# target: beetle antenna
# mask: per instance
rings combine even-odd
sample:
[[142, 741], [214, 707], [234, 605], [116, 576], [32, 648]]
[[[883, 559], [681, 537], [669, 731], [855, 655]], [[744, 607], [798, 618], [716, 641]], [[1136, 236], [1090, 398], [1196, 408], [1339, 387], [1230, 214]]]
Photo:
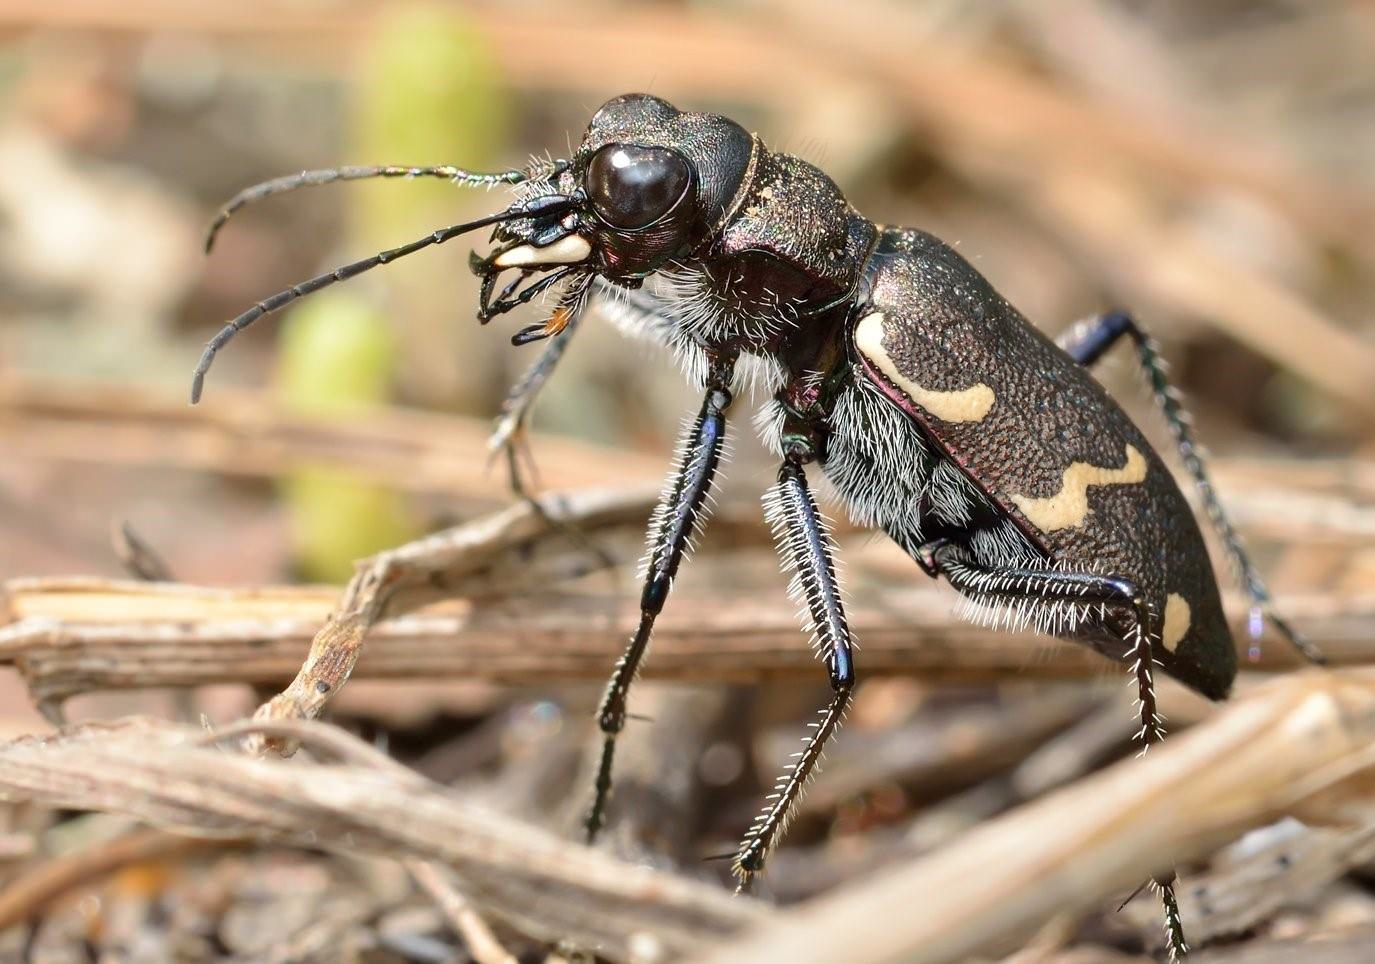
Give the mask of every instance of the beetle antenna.
[[455, 237], [483, 227], [507, 221], [563, 212], [572, 202], [561, 196], [553, 195], [515, 204], [500, 213], [442, 228], [408, 244], [381, 252], [371, 257], [347, 264], [293, 286], [259, 302], [226, 324], [208, 343], [194, 370], [190, 398], [192, 405], [199, 402], [202, 392], [204, 379], [218, 351], [238, 333], [265, 315], [276, 311], [301, 297], [403, 257], [430, 246], [444, 243]]
[[302, 187], [323, 185], [336, 182], [377, 178], [412, 178], [429, 177], [445, 179], [464, 186], [486, 187], [518, 184], [530, 178], [528, 173], [519, 169], [489, 173], [475, 172], [448, 165], [432, 166], [412, 166], [385, 165], [381, 166], [346, 166], [337, 168], [310, 170], [265, 181], [242, 190], [221, 208], [208, 229], [204, 245], [205, 254], [210, 254], [219, 231], [235, 212], [246, 205], [276, 194], [292, 191]]

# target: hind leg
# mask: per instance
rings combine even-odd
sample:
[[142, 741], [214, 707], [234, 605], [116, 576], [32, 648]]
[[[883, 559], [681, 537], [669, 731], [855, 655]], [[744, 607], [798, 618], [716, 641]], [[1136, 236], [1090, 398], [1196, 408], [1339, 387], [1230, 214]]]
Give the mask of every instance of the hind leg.
[[1274, 609], [1271, 594], [1251, 560], [1239, 535], [1220, 503], [1205, 464], [1205, 456], [1194, 435], [1191, 416], [1182, 406], [1179, 393], [1169, 380], [1167, 366], [1156, 343], [1132, 316], [1121, 312], [1113, 312], [1074, 326], [1058, 340], [1059, 346], [1082, 365], [1091, 366], [1124, 336], [1135, 344], [1138, 362], [1149, 382], [1154, 398], [1174, 438], [1181, 460], [1196, 486], [1211, 524], [1225, 548], [1234, 571], [1243, 589], [1251, 599], [1251, 616], [1248, 622], [1251, 658], [1258, 658], [1263, 622], [1267, 618], [1305, 659], [1320, 664], [1324, 662], [1321, 651], [1303, 637]]
[[[1054, 619], [1063, 625], [1112, 614], [1125, 621], [1124, 639], [1136, 686], [1139, 727], [1136, 735], [1144, 752], [1165, 735], [1154, 688], [1154, 664], [1148, 641], [1157, 633], [1150, 611], [1131, 580], [1093, 574], [1010, 567], [991, 567], [975, 563], [961, 547], [944, 541], [925, 545], [917, 552], [922, 566], [946, 579], [954, 588], [975, 601], [996, 606], [1016, 606], [1028, 614], [1049, 609]], [[1172, 871], [1149, 882], [1159, 892], [1164, 910], [1167, 943], [1172, 960], [1188, 953], [1174, 891], [1175, 875]]]
[[1111, 614], [1127, 621], [1123, 637], [1129, 648], [1125, 658], [1131, 661], [1138, 691], [1140, 726], [1137, 736], [1144, 750], [1164, 737], [1162, 722], [1158, 714], [1149, 641], [1155, 630], [1149, 608], [1131, 580], [1097, 574], [1030, 568], [984, 566], [974, 561], [961, 546], [939, 540], [918, 549], [919, 562], [931, 572], [943, 577], [961, 594], [977, 602], [995, 606], [1016, 606], [1025, 616], [1047, 615], [1063, 628]]

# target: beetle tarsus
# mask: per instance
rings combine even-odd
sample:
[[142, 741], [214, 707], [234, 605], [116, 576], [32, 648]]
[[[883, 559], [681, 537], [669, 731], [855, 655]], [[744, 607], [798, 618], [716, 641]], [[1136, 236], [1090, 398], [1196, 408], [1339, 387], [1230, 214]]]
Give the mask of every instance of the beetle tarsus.
[[1172, 872], [1167, 876], [1156, 878], [1150, 882], [1154, 889], [1158, 891], [1163, 910], [1167, 952], [1171, 961], [1183, 960], [1188, 957], [1190, 949], [1185, 936], [1174, 885], [1178, 879], [1176, 874]]

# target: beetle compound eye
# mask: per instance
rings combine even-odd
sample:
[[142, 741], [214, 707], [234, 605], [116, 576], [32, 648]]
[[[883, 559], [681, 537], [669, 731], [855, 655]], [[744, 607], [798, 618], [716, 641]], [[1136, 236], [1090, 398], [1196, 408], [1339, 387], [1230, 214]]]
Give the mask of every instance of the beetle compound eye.
[[638, 229], [648, 227], [665, 217], [684, 196], [690, 186], [691, 173], [685, 158], [670, 149], [613, 144], [601, 148], [590, 161], [586, 181], [587, 192], [596, 214], [610, 226], [623, 229]]

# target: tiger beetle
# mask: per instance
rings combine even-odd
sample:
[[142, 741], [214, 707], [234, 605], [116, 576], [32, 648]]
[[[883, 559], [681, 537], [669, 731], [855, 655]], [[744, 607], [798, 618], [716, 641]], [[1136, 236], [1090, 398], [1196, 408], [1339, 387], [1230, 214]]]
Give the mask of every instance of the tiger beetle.
[[[1075, 640], [1129, 666], [1140, 711], [1136, 739], [1146, 748], [1165, 735], [1154, 688], [1157, 668], [1214, 701], [1227, 697], [1237, 671], [1236, 653], [1199, 525], [1161, 457], [1088, 370], [1117, 342], [1131, 342], [1206, 512], [1252, 604], [1248, 630], [1254, 649], [1266, 618], [1310, 661], [1322, 657], [1274, 613], [1268, 592], [1216, 497], [1188, 417], [1170, 384], [1156, 344], [1130, 315], [1114, 312], [1075, 327], [1056, 344], [1041, 334], [950, 246], [918, 230], [877, 225], [854, 210], [826, 174], [796, 157], [770, 151], [758, 137], [722, 115], [682, 112], [658, 97], [634, 93], [611, 99], [595, 113], [573, 158], [482, 174], [448, 166], [344, 168], [303, 173], [248, 188], [221, 210], [206, 242], [245, 203], [303, 186], [374, 177], [436, 177], [471, 186], [510, 186], [515, 200], [501, 212], [450, 227], [294, 286], [251, 307], [214, 336], [194, 372], [193, 403], [217, 351], [239, 330], [304, 295], [479, 228], [494, 226], [491, 251], [469, 259], [481, 281], [478, 314], [482, 323], [545, 294], [555, 302], [548, 321], [518, 331], [513, 344], [553, 339], [503, 407], [494, 447], [514, 453], [531, 404], [559, 361], [587, 304], [594, 302], [624, 330], [649, 337], [675, 354], [704, 394], [700, 409], [681, 437], [677, 460], [650, 524], [638, 627], [614, 670], [596, 717], [603, 739], [586, 833], [591, 841], [606, 821], [616, 741], [627, 720], [628, 695], [681, 562], [706, 520], [709, 494], [725, 456], [726, 422], [739, 384], [766, 387], [755, 425], [780, 462], [776, 483], [764, 497], [765, 512], [833, 693], [733, 858], [741, 890], [761, 871], [852, 697], [857, 672], [828, 529], [809, 488], [807, 465], [818, 465], [857, 524], [884, 530], [930, 578], [942, 577], [960, 593], [963, 614], [981, 623]], [[1186, 951], [1169, 873], [1153, 881], [1163, 895], [1171, 953]]]

